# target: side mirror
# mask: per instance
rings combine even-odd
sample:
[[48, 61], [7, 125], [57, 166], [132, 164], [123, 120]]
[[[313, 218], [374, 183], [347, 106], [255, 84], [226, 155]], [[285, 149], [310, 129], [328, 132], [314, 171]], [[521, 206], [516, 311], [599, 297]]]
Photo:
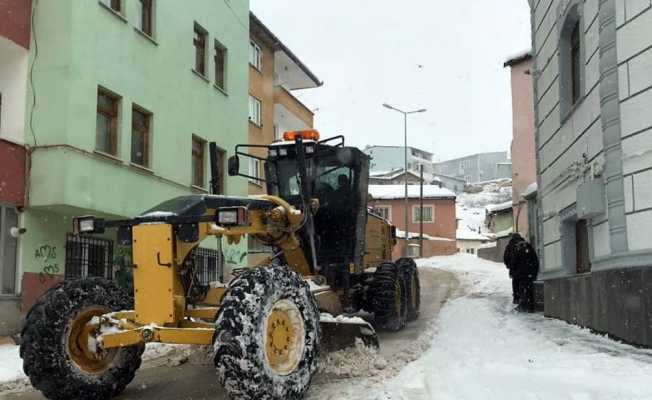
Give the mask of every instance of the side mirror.
[[239, 174], [239, 157], [236, 155], [229, 157], [228, 162], [228, 172], [229, 176], [238, 176]]

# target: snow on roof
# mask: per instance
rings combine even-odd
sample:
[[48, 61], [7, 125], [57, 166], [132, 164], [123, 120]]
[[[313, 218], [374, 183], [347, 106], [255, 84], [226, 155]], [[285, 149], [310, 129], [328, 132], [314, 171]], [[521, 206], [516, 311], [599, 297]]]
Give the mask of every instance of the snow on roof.
[[[404, 174], [404, 168], [397, 168], [389, 171], [373, 171], [370, 173], [370, 177], [377, 180], [392, 180], [397, 178]], [[423, 176], [425, 182], [442, 182], [439, 178], [429, 173], [425, 172], [424, 171]], [[408, 169], [408, 173], [420, 180], [420, 173], [413, 170]]]
[[[375, 199], [383, 199], [387, 200], [394, 199], [400, 199], [405, 197], [405, 185], [369, 185], [369, 194]], [[455, 193], [447, 189], [434, 185], [423, 185], [423, 197], [426, 199], [455, 199], [456, 197]], [[420, 189], [421, 185], [408, 185], [408, 198], [414, 199], [420, 197]]]
[[508, 58], [504, 63], [503, 66], [504, 67], [512, 66], [531, 59], [532, 57], [532, 51], [530, 50], [526, 50], [528, 51], [523, 51], [510, 56]]
[[457, 240], [480, 241], [485, 241], [489, 240], [489, 238], [477, 232], [473, 231], [469, 229], [458, 229], [456, 234]]
[[370, 173], [370, 177], [382, 177], [386, 175], [388, 175], [396, 171], [398, 169], [393, 169], [395, 170], [391, 170], [385, 171], [387, 170], [371, 171]]
[[486, 210], [490, 213], [505, 211], [512, 208], [513, 206], [512, 200], [504, 203], [491, 205], [486, 206]]
[[[423, 234], [423, 236], [424, 240], [439, 241], [446, 241], [451, 242], [455, 240], [449, 238], [432, 236], [427, 234]], [[397, 229], [396, 232], [396, 237], [401, 239], [405, 239], [405, 234], [403, 230]], [[420, 236], [419, 233], [411, 232], [409, 232], [408, 239], [419, 239]]]
[[523, 196], [521, 197], [528, 197], [538, 191], [538, 186], [536, 181], [528, 186], [527, 187], [523, 192], [521, 195]]
[[466, 181], [464, 178], [458, 177], [453, 176], [439, 173], [437, 173], [436, 176], [438, 179], [443, 178], [447, 179], [456, 180], [462, 183], [465, 183], [466, 185]]

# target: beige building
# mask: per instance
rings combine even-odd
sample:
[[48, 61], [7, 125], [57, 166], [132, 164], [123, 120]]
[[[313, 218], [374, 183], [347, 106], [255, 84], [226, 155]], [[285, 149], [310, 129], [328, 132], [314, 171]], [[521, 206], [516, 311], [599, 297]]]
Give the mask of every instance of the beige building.
[[[320, 87], [322, 83], [301, 61], [297, 56], [280, 41], [254, 14], [250, 12], [249, 105], [249, 144], [267, 145], [281, 139], [285, 131], [312, 129], [314, 113], [293, 95], [292, 91]], [[264, 178], [264, 166], [261, 160], [250, 159], [248, 169], [250, 177], [249, 194], [262, 194], [266, 192], [263, 182], [254, 178]], [[251, 150], [251, 154], [264, 158], [267, 156], [265, 149]]]
[[[291, 93], [296, 90], [315, 88], [321, 86], [322, 82], [303, 64], [299, 58], [276, 37], [254, 14], [250, 13], [249, 93], [249, 131], [248, 144], [267, 145], [282, 139], [285, 131], [313, 129], [314, 113]], [[268, 156], [265, 148], [260, 149], [249, 149], [248, 153], [262, 159], [246, 158], [248, 165], [243, 167], [250, 177], [247, 192], [251, 195], [266, 194], [265, 182], [256, 178], [264, 179], [264, 160]], [[255, 263], [267, 256], [270, 250], [251, 238], [248, 243], [249, 263]]]

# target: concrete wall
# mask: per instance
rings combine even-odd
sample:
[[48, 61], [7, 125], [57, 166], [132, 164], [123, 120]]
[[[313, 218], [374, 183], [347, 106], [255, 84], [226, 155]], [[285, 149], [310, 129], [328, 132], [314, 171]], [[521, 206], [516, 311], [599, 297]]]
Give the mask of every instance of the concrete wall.
[[[536, 113], [536, 139], [538, 163], [540, 212], [543, 222], [541, 235], [544, 261], [543, 276], [564, 274], [566, 268], [562, 264], [561, 225], [560, 212], [576, 203], [578, 178], [576, 165], [584, 163], [582, 153], [586, 154], [588, 162], [601, 163], [604, 158], [600, 100], [599, 37], [598, 0], [592, 0], [579, 3], [584, 22], [584, 89], [582, 97], [572, 114], [564, 115], [561, 106], [561, 93], [568, 88], [560, 87], [560, 55], [559, 46], [561, 30], [568, 8], [574, 5], [568, 2], [545, 0], [538, 3], [533, 12], [533, 37], [536, 78], [534, 85]], [[606, 216], [592, 221], [592, 234], [596, 239], [608, 232]], [[606, 255], [611, 252], [608, 247], [601, 247], [599, 251]]]
[[[652, 265], [652, 242], [648, 239], [652, 233], [652, 155], [652, 56], [652, 4], [649, 0], [563, 1], [542, 0], [532, 10], [532, 25], [536, 78], [535, 95], [539, 214], [543, 221], [540, 231], [543, 267], [540, 277], [544, 280], [546, 314], [592, 328], [636, 344], [652, 346], [649, 328], [652, 324], [649, 304], [649, 270]], [[582, 30], [581, 41], [581, 96], [577, 105], [569, 107], [565, 98], [568, 92], [567, 66], [564, 42], [564, 26], [578, 16]], [[577, 219], [587, 219], [589, 226], [591, 273], [576, 275], [574, 225]], [[578, 195], [586, 185], [604, 189], [604, 194], [587, 198]], [[587, 206], [591, 207], [591, 213], [583, 213]]]
[[478, 257], [491, 261], [498, 263], [502, 263], [504, 262], [503, 258], [505, 249], [509, 241], [509, 237], [497, 239], [495, 247], [491, 247], [483, 248], [478, 250]]
[[624, 178], [628, 248], [634, 251], [648, 251], [652, 249], [652, 243], [649, 239], [652, 234], [652, 47], [652, 3], [648, 0], [630, 1], [616, 0], [618, 60], [619, 96], [621, 113], [622, 163], [622, 172]]

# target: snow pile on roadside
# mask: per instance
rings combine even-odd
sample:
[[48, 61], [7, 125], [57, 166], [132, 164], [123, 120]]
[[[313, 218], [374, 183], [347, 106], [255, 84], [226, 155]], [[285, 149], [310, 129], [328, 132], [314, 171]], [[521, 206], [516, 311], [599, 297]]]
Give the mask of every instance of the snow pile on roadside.
[[319, 366], [319, 373], [326, 376], [327, 379], [332, 377], [343, 378], [348, 378], [371, 377], [386, 369], [388, 365], [387, 360], [379, 354], [377, 350], [369, 347], [365, 346], [361, 339], [357, 339], [355, 347], [345, 349], [330, 353], [326, 353], [320, 361]]
[[535, 314], [520, 314], [512, 311], [511, 296], [511, 285], [503, 266], [466, 255], [426, 259], [424, 266], [435, 267], [455, 272], [468, 287], [463, 296], [449, 302], [441, 312], [432, 346], [420, 359], [408, 366], [380, 392], [370, 397], [375, 400], [486, 399], [516, 400], [529, 399], [607, 400], [652, 399], [652, 386], [648, 383], [652, 372], [652, 351], [636, 349], [593, 334], [585, 330]]
[[13, 381], [25, 378], [22, 368], [22, 360], [19, 355], [19, 346], [10, 344], [0, 346], [0, 383]]

